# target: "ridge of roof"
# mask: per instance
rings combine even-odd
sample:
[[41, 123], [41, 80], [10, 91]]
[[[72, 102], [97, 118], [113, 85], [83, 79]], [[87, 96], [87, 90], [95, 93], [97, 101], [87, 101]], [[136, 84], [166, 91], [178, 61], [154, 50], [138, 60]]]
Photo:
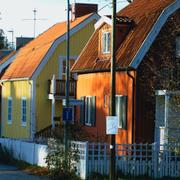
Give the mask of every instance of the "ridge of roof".
[[[164, 24], [162, 22], [167, 20], [168, 17], [176, 10], [174, 7], [175, 2], [178, 7], [175, 8], [179, 8], [180, 4], [180, 0], [136, 0], [123, 9], [116, 14], [121, 17], [121, 16], [126, 17], [134, 21], [134, 26], [129, 32], [124, 40], [119, 46], [116, 52], [116, 64], [119, 68], [123, 68], [131, 66], [134, 68], [137, 68], [139, 62], [140, 56], [136, 56], [139, 50], [144, 46], [144, 42], [147, 41], [147, 37], [149, 37], [149, 34], [154, 27], [154, 26], [159, 20], [159, 16], [165, 16], [164, 20], [160, 23], [162, 25]], [[79, 73], [94, 71], [101, 71], [104, 69], [110, 69], [110, 61], [96, 61], [98, 54], [98, 32], [98, 28], [89, 41], [87, 48], [83, 50], [83, 51], [74, 65], [71, 70], [73, 72], [81, 72]], [[172, 12], [167, 12], [170, 14], [163, 14], [164, 10], [170, 8]], [[150, 33], [155, 37], [160, 30], [155, 29], [154, 34]], [[158, 26], [158, 23], [155, 28], [161, 29], [162, 26]], [[133, 59], [136, 58], [136, 63], [132, 64]], [[142, 57], [143, 59], [143, 55], [141, 53]], [[83, 61], [86, 59], [86, 62]], [[151, 46], [147, 46], [148, 48]], [[147, 48], [143, 50], [147, 50]], [[85, 50], [88, 49], [88, 51]]]

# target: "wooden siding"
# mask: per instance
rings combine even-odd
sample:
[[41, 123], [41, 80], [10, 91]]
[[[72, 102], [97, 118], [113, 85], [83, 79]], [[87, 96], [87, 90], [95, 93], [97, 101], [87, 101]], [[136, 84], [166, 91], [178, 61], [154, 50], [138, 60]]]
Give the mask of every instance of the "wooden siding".
[[[131, 64], [133, 59], [141, 47], [143, 43], [152, 29], [155, 23], [157, 22], [158, 18], [163, 10], [176, 0], [137, 0], [130, 4], [125, 8], [120, 11], [117, 15], [119, 17], [127, 17], [133, 20], [135, 24], [130, 31], [128, 27], [128, 34], [121, 32], [126, 36], [124, 40], [118, 47], [116, 53], [116, 67], [120, 67], [120, 68], [129, 66]], [[94, 35], [89, 42], [87, 46], [83, 51], [77, 62], [73, 67], [73, 72], [90, 72], [108, 70], [110, 69], [110, 62], [106, 61], [98, 61], [98, 33], [101, 28], [96, 30]], [[86, 63], [83, 62], [86, 58]]]
[[176, 36], [179, 32], [180, 28], [180, 10], [176, 11], [168, 20], [162, 29], [146, 55], [138, 68], [137, 73], [137, 86], [136, 119], [137, 119], [136, 124], [136, 143], [149, 143], [154, 142], [155, 116], [155, 90], [179, 90], [180, 84], [180, 78], [178, 75], [180, 68], [179, 59], [176, 59], [175, 55], [175, 42]]
[[[85, 131], [89, 133], [90, 137], [93, 136], [93, 140], [100, 141], [106, 141], [108, 140], [108, 136], [107, 136], [105, 131], [106, 127], [106, 119], [105, 119], [109, 114], [109, 105], [104, 106], [104, 97], [105, 95], [109, 97], [110, 93], [110, 74], [109, 72], [105, 72], [103, 73], [95, 73], [80, 75], [78, 76], [77, 87], [77, 99], [80, 99], [82, 95], [83, 96], [96, 96], [96, 125], [95, 127], [91, 127], [85, 126], [83, 128]], [[116, 139], [117, 143], [132, 143], [132, 88], [132, 79], [128, 76], [126, 72], [117, 72], [116, 75], [116, 94], [119, 95], [124, 95], [128, 96], [127, 118], [127, 130], [125, 130], [119, 129], [119, 132]], [[79, 116], [79, 106], [77, 109], [76, 121], [80, 122], [79, 121], [80, 117]], [[133, 72], [132, 75], [134, 76]]]
[[[48, 98], [48, 80], [52, 78], [52, 77], [54, 73], [57, 79], [59, 74], [58, 70], [59, 64], [59, 56], [66, 56], [66, 42], [64, 41], [60, 44], [59, 44], [55, 51], [41, 72], [37, 79], [36, 86], [36, 113], [37, 131], [39, 131], [44, 128], [45, 128], [51, 124], [51, 102]], [[88, 40], [94, 31], [94, 24], [96, 21], [94, 20], [85, 27], [73, 35], [70, 39], [70, 56], [78, 56]], [[56, 100], [56, 116], [61, 116], [62, 105], [61, 101], [57, 102]]]
[[[2, 86], [2, 136], [12, 138], [29, 138], [30, 136], [30, 99], [31, 97], [30, 92], [31, 86], [29, 81], [17, 81], [13, 82], [4, 82]], [[26, 126], [22, 126], [21, 123], [21, 99], [22, 97], [26, 97], [27, 99], [27, 119]], [[8, 114], [7, 116], [8, 110], [7, 111], [8, 104], [7, 106], [8, 97], [12, 97], [12, 124], [9, 124], [8, 125], [7, 120]]]

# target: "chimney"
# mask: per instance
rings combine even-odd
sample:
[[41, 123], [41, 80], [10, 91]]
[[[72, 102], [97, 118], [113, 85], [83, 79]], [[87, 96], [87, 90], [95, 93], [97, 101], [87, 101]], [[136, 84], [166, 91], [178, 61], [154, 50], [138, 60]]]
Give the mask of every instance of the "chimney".
[[97, 4], [93, 4], [79, 3], [73, 3], [71, 6], [71, 20], [73, 21], [77, 18], [88, 14], [96, 12], [97, 14], [98, 6]]

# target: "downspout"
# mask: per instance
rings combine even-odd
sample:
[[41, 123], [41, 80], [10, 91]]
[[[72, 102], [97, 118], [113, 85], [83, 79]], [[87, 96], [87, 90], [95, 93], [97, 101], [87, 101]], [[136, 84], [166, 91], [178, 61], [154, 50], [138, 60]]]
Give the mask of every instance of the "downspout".
[[30, 88], [30, 120], [29, 133], [29, 137], [32, 141], [33, 140], [32, 133], [32, 120], [33, 116], [32, 109], [32, 96], [33, 92], [32, 94], [33, 89], [33, 85], [31, 81], [28, 81], [28, 83], [29, 83], [31, 87]]
[[33, 80], [29, 80], [29, 83], [31, 87], [30, 90], [30, 121], [29, 136], [30, 134], [29, 138], [33, 141], [34, 141], [35, 135], [36, 130], [35, 129], [35, 125], [36, 127], [35, 122], [36, 124], [35, 119], [35, 102], [34, 104], [35, 100], [35, 89], [34, 89], [36, 84], [35, 81], [36, 80], [31, 79]]
[[132, 79], [132, 84], [133, 82], [132, 86], [133, 84], [132, 96], [133, 100], [132, 98], [132, 113], [133, 111], [132, 116], [132, 143], [135, 143], [135, 77], [133, 76], [129, 73], [129, 69], [127, 67], [127, 71], [126, 71], [128, 76]]
[[[3, 128], [1, 127], [3, 127], [2, 122], [2, 115], [3, 111], [2, 107], [2, 88], [1, 90], [1, 95], [0, 93], [1, 99], [1, 110], [0, 111], [1, 111], [0, 124], [0, 139], [2, 136], [2, 132]], [[0, 83], [1, 89], [3, 85], [3, 82], [0, 82]]]

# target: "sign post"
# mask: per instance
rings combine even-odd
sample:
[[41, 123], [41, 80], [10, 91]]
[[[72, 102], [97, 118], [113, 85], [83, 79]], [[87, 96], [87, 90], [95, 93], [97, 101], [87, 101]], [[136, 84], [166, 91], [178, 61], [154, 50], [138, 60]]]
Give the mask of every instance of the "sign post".
[[106, 134], [109, 135], [114, 135], [118, 133], [118, 117], [116, 116], [107, 116], [106, 119]]
[[66, 108], [68, 107], [64, 107], [63, 110], [63, 115], [62, 120], [67, 123], [68, 122], [72, 122], [73, 118], [73, 111], [71, 107]]

